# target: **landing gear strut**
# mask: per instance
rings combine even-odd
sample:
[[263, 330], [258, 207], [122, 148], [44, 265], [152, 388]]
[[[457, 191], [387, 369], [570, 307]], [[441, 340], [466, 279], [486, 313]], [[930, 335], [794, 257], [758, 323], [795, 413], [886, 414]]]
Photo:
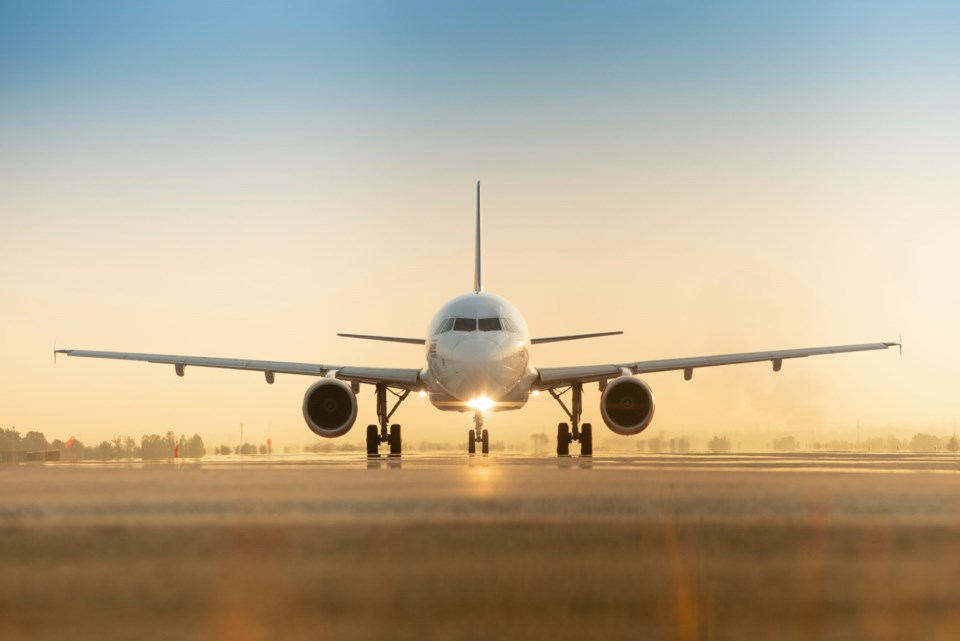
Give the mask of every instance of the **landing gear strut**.
[[[589, 423], [579, 424], [582, 413], [582, 383], [575, 383], [570, 386], [562, 389], [558, 392], [553, 389], [548, 390], [551, 395], [561, 406], [569, 418], [570, 424], [563, 422], [558, 424], [557, 449], [557, 456], [570, 456], [570, 442], [575, 441], [580, 441], [580, 456], [592, 456], [593, 452], [592, 439], [592, 425]], [[561, 397], [569, 391], [571, 394], [571, 408], [567, 408]]]
[[[376, 391], [377, 417], [379, 425], [368, 425], [366, 437], [367, 453], [368, 457], [379, 457], [379, 447], [381, 443], [389, 443], [389, 453], [391, 457], [399, 457], [402, 452], [401, 425], [397, 424], [388, 425], [390, 419], [402, 402], [406, 399], [410, 392], [408, 389], [398, 392], [391, 389], [385, 384], [380, 383], [375, 385]], [[387, 391], [398, 398], [391, 409], [387, 411]]]
[[485, 455], [489, 454], [489, 437], [488, 430], [483, 429], [483, 414], [480, 410], [476, 410], [474, 415], [475, 429], [469, 430], [468, 435], [468, 454], [476, 454], [476, 444], [481, 442], [481, 453]]

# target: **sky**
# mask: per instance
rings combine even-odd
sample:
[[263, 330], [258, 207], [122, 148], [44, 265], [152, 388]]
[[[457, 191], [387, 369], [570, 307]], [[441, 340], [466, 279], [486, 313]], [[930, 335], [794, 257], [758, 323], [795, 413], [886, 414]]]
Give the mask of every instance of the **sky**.
[[[726, 432], [852, 434], [858, 420], [866, 433], [957, 432], [960, 419], [955, 332], [960, 312], [960, 10], [951, 2], [276, 2], [39, 2], [0, 2], [0, 426], [92, 443], [120, 434], [199, 432], [209, 443], [237, 443], [242, 422], [247, 440], [285, 445], [316, 442], [300, 412], [309, 377], [281, 376], [269, 387], [260, 374], [189, 368], [182, 380], [167, 366], [51, 357], [56, 347], [402, 367], [423, 366], [423, 348], [337, 338], [337, 331], [421, 337], [442, 302], [472, 288], [474, 182], [483, 180], [485, 287], [517, 305], [536, 336], [623, 329], [624, 336], [535, 347], [533, 365], [556, 366], [903, 339], [905, 349], [789, 361], [774, 375], [767, 363], [698, 370], [689, 383], [678, 372], [647, 375], [658, 405], [650, 432], [703, 438]], [[426, 400], [411, 398], [396, 413], [408, 440], [463, 441], [472, 417], [434, 410]], [[520, 411], [489, 416], [491, 439], [520, 442], [553, 429], [564, 415], [552, 399], [541, 395]], [[354, 441], [375, 418], [372, 388], [363, 387]], [[585, 393], [585, 419], [600, 424], [597, 389]]]

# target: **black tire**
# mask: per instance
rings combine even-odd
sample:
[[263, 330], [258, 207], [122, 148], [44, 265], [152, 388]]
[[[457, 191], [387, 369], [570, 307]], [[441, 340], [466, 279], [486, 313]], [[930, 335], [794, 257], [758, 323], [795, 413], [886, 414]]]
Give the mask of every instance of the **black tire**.
[[476, 449], [475, 430], [469, 430], [468, 435], [468, 454], [472, 455], [476, 453]]
[[401, 427], [399, 424], [394, 424], [390, 426], [389, 440], [390, 452], [390, 456], [400, 456], [402, 452]]
[[379, 448], [380, 440], [378, 427], [375, 425], [368, 425], [367, 429], [366, 438], [367, 455], [371, 457], [379, 456]]
[[580, 443], [580, 452], [581, 456], [593, 456], [592, 430], [592, 424], [586, 423], [581, 426]]
[[558, 423], [557, 450], [557, 456], [569, 456], [569, 446], [571, 439], [569, 425], [566, 423]]
[[481, 438], [481, 453], [485, 455], [489, 454], [489, 437], [488, 430], [484, 429], [483, 428]]

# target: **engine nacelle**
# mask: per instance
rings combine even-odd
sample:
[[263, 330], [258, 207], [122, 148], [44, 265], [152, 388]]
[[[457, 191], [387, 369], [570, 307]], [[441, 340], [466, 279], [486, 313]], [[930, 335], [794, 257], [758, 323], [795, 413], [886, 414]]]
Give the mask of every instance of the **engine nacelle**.
[[607, 383], [600, 400], [601, 416], [608, 427], [614, 432], [621, 435], [634, 435], [643, 431], [651, 422], [654, 414], [655, 403], [652, 391], [646, 383], [640, 379], [630, 376], [622, 376]]
[[308, 426], [318, 436], [330, 438], [342, 436], [350, 430], [356, 420], [358, 408], [356, 397], [351, 388], [342, 381], [330, 378], [325, 378], [318, 381], [309, 387], [305, 394], [303, 405], [303, 415]]

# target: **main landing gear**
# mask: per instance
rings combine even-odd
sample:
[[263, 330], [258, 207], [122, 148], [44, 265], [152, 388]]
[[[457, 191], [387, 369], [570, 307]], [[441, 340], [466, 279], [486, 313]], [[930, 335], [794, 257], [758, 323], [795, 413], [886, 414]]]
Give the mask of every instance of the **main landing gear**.
[[[591, 423], [584, 423], [581, 427], [580, 422], [582, 411], [582, 383], [575, 383], [570, 386], [562, 389], [558, 392], [553, 389], [548, 390], [551, 395], [561, 406], [569, 418], [570, 424], [564, 422], [558, 423], [557, 450], [557, 456], [570, 456], [570, 443], [575, 440], [580, 442], [580, 456], [585, 457], [593, 455], [592, 428]], [[571, 392], [571, 408], [568, 409], [561, 398], [567, 392]]]
[[[399, 406], [409, 395], [410, 389], [399, 392], [393, 390], [381, 383], [376, 385], [376, 397], [378, 425], [367, 425], [366, 444], [368, 457], [379, 457], [379, 447], [381, 443], [389, 443], [389, 456], [398, 458], [402, 452], [401, 426], [397, 424], [388, 425], [390, 419]], [[387, 391], [398, 398], [392, 408], [387, 412]]]
[[485, 455], [489, 454], [489, 435], [488, 430], [483, 429], [483, 414], [481, 410], [476, 410], [474, 415], [475, 429], [469, 430], [468, 435], [468, 453], [472, 455], [476, 453], [476, 446], [478, 442], [481, 444], [481, 453]]

